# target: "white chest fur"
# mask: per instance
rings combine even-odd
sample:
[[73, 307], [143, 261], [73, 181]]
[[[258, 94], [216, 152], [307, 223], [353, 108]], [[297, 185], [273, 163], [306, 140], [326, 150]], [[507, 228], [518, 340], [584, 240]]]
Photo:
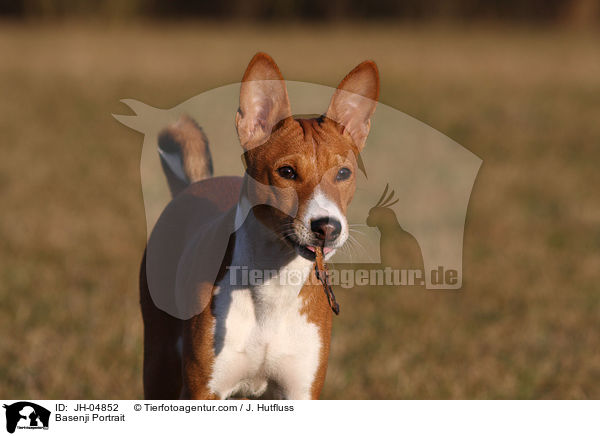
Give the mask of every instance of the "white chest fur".
[[299, 293], [313, 266], [312, 262], [299, 256], [293, 256], [284, 265], [277, 265], [286, 257], [279, 241], [269, 239], [268, 235], [259, 236], [261, 229], [255, 223], [238, 232], [231, 266], [242, 266], [261, 271], [270, 270], [269, 279], [257, 284], [243, 284], [243, 277], [239, 269], [230, 269], [218, 285], [214, 298], [214, 313], [216, 321], [214, 326], [215, 352], [216, 356], [209, 388], [221, 398], [233, 396], [259, 396], [263, 395], [294, 399], [308, 399], [318, 366], [321, 343], [318, 326], [308, 321], [307, 316], [301, 313], [303, 301]]

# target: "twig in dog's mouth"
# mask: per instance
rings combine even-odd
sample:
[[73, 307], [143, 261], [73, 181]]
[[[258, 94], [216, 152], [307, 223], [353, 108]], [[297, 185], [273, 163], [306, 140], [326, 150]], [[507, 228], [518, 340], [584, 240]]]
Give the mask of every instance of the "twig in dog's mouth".
[[328, 302], [333, 312], [337, 315], [339, 315], [339, 305], [336, 300], [329, 280], [327, 267], [324, 261], [324, 255], [322, 246], [316, 246], [315, 249], [316, 263], [315, 265], [316, 275], [323, 285], [324, 290], [328, 300]]

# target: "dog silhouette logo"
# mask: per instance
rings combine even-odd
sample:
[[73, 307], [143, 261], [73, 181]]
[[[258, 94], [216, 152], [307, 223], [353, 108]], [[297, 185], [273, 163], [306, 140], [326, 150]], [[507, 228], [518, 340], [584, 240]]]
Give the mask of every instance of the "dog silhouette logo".
[[16, 429], [48, 429], [50, 416], [51, 412], [45, 408], [32, 402], [21, 401], [8, 405], [4, 405], [6, 417], [6, 430], [10, 433], [14, 433]]

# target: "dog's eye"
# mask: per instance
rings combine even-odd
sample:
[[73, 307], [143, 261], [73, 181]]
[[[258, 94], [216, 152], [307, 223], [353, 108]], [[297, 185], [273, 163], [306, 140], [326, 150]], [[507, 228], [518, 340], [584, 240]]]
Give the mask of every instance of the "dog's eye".
[[348, 168], [344, 167], [339, 170], [336, 176], [336, 181], [341, 181], [349, 179], [352, 173], [352, 171]]
[[277, 171], [279, 175], [283, 178], [287, 179], [292, 180], [296, 179], [297, 175], [293, 168], [289, 166], [282, 166], [284, 167], [280, 167]]

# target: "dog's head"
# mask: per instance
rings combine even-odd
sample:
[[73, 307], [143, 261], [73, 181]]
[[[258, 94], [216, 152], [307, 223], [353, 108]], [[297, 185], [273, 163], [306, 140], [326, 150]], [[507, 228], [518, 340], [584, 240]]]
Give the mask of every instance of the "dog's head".
[[355, 190], [359, 154], [364, 146], [370, 127], [370, 119], [374, 112], [379, 93], [379, 78], [376, 64], [371, 61], [362, 62], [346, 76], [335, 91], [325, 115], [310, 119], [295, 119], [292, 115], [284, 79], [274, 61], [267, 54], [259, 53], [251, 61], [243, 77], [240, 95], [240, 107], [236, 116], [236, 126], [244, 154], [248, 176], [260, 183], [249, 185], [248, 196], [252, 198], [251, 203], [262, 205], [254, 207], [254, 213], [260, 221], [293, 246], [300, 255], [313, 260], [316, 246], [321, 246], [328, 257], [346, 242], [349, 233], [346, 212]]

